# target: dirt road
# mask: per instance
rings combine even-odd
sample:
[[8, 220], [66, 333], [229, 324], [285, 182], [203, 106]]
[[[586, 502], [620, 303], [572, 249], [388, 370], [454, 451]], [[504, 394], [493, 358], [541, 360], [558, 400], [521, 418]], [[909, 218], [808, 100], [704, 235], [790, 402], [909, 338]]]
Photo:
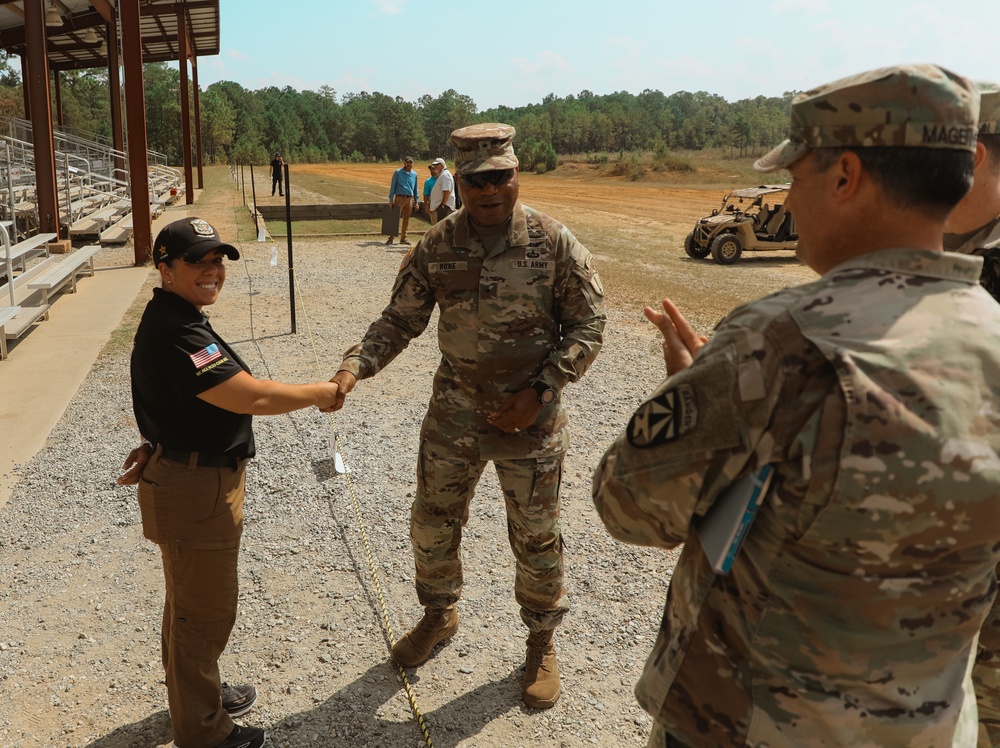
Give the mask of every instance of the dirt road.
[[[716, 322], [736, 306], [788, 286], [803, 283], [816, 276], [789, 251], [747, 252], [736, 266], [720, 266], [711, 259], [695, 260], [686, 256], [682, 240], [698, 220], [719, 205], [727, 188], [680, 185], [597, 176], [594, 167], [575, 163], [546, 175], [520, 174], [520, 200], [561, 220], [594, 254], [608, 293], [607, 303], [633, 314], [637, 324], [646, 325], [640, 309], [665, 297], [673, 299], [700, 331], [708, 335]], [[311, 189], [338, 195], [336, 201], [384, 199], [394, 166], [390, 164], [304, 164], [291, 167], [296, 175], [305, 175]], [[316, 192], [304, 197], [299, 191], [296, 200], [323, 199]], [[749, 186], [735, 181], [729, 189]]]

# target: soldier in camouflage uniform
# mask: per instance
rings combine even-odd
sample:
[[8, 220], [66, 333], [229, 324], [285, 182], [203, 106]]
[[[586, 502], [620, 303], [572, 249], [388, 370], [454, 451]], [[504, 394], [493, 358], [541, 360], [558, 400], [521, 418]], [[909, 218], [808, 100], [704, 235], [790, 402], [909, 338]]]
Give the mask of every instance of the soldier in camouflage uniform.
[[979, 83], [981, 97], [978, 140], [975, 161], [974, 184], [970, 191], [951, 214], [947, 222], [944, 244], [946, 250], [984, 257], [984, 266], [980, 282], [996, 300], [1000, 300], [1000, 123], [1000, 86], [990, 83]]
[[[594, 503], [611, 534], [632, 544], [684, 548], [672, 577], [659, 636], [635, 693], [655, 721], [649, 746], [861, 747], [974, 746], [978, 715], [970, 677], [978, 633], [995, 595], [1000, 545], [1000, 335], [1000, 308], [978, 284], [981, 259], [941, 252], [944, 220], [971, 184], [979, 96], [970, 82], [932, 65], [875, 70], [800, 94], [792, 103], [790, 138], [755, 164], [763, 172], [787, 167], [793, 178], [787, 203], [799, 230], [799, 256], [822, 277], [742, 306], [720, 322], [711, 341], [699, 337], [669, 300], [645, 313], [663, 333], [668, 377], [640, 408], [594, 472]], [[693, 527], [740, 477], [769, 464], [776, 475], [729, 574], [715, 574]]]
[[411, 512], [411, 539], [415, 559], [417, 595], [426, 612], [420, 623], [392, 647], [396, 662], [409, 668], [425, 662], [435, 646], [457, 632], [462, 576], [459, 546], [474, 489], [487, 462], [493, 460], [504, 495], [510, 544], [516, 560], [515, 595], [529, 633], [523, 696], [528, 707], [552, 707], [561, 692], [552, 632], [568, 609], [564, 595], [562, 543], [558, 521], [561, 466], [569, 438], [566, 413], [560, 397], [563, 387], [583, 375], [601, 348], [604, 323], [603, 290], [591, 254], [559, 222], [518, 202], [518, 163], [512, 148], [513, 126], [482, 123], [452, 133], [463, 208], [434, 225], [403, 260], [387, 309], [370, 327], [361, 343], [348, 351], [335, 378], [346, 395], [358, 379], [375, 375], [424, 330], [435, 306], [439, 307], [438, 339], [442, 356], [421, 434], [416, 493]]
[[[952, 213], [946, 224], [945, 249], [983, 257], [984, 264], [980, 282], [996, 301], [1000, 301], [1000, 85], [979, 83], [981, 101], [973, 187]], [[972, 674], [979, 708], [980, 732], [979, 745], [984, 748], [1000, 744], [1000, 602], [995, 602], [980, 634], [980, 648]]]

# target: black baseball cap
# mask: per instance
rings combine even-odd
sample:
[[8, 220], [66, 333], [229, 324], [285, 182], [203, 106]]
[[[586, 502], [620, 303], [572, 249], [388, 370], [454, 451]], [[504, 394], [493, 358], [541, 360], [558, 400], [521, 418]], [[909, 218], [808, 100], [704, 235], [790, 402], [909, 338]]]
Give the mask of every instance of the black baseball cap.
[[239, 251], [232, 245], [222, 242], [216, 229], [203, 219], [195, 218], [185, 218], [168, 224], [159, 233], [154, 244], [153, 255], [154, 265], [179, 259], [194, 263], [199, 261], [206, 255], [214, 250], [222, 251], [230, 260], [238, 260], [240, 256]]

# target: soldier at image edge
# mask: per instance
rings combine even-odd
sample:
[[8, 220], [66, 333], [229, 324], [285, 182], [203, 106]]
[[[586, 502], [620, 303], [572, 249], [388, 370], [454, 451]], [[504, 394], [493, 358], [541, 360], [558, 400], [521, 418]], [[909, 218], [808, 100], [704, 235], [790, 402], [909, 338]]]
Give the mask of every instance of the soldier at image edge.
[[569, 436], [562, 389], [582, 376], [601, 349], [604, 323], [603, 289], [590, 252], [559, 222], [518, 202], [518, 162], [513, 149], [514, 127], [490, 123], [461, 128], [451, 134], [463, 207], [436, 223], [403, 259], [388, 305], [358, 345], [347, 351], [334, 381], [345, 396], [358, 380], [377, 374], [426, 328], [435, 306], [439, 306], [438, 341], [442, 356], [421, 433], [410, 528], [418, 600], [426, 611], [417, 626], [392, 645], [393, 659], [406, 668], [426, 662], [437, 645], [453, 637], [458, 628], [457, 604], [464, 584], [459, 545], [475, 487], [488, 461], [493, 461], [505, 501], [509, 543], [515, 557], [514, 593], [528, 634], [522, 696], [526, 707], [550, 708], [562, 692], [552, 634], [568, 609], [563, 582], [563, 545], [559, 522], [559, 499], [563, 459]]
[[[786, 168], [793, 176], [787, 204], [799, 228], [798, 256], [822, 277], [741, 306], [720, 322], [711, 341], [699, 336], [668, 298], [645, 315], [662, 331], [667, 377], [634, 414], [624, 433], [612, 443], [594, 474], [594, 504], [611, 535], [633, 544], [683, 549], [671, 578], [660, 632], [635, 691], [641, 706], [655, 718], [649, 746], [754, 746], [782, 747], [974, 746], [978, 729], [971, 675], [978, 634], [993, 601], [1000, 558], [1000, 456], [1000, 308], [978, 284], [983, 260], [941, 251], [945, 219], [972, 184], [979, 96], [971, 82], [931, 64], [873, 70], [799, 94], [791, 105], [789, 139], [754, 164], [762, 172]], [[774, 478], [728, 574], [715, 574], [697, 530], [705, 516], [734, 498], [733, 483], [770, 464]]]
[[[1000, 302], [1000, 86], [994, 83], [979, 83], [980, 107], [973, 187], [947, 219], [944, 245], [947, 250], [984, 257], [984, 263], [979, 283]], [[977, 698], [980, 727], [979, 747], [984, 748], [1000, 745], [1000, 602], [995, 600], [980, 635], [978, 656], [973, 671], [973, 681]]]
[[981, 284], [1000, 302], [1000, 124], [1000, 86], [994, 83], [978, 83], [981, 98], [973, 186], [946, 221], [945, 250], [985, 257]]

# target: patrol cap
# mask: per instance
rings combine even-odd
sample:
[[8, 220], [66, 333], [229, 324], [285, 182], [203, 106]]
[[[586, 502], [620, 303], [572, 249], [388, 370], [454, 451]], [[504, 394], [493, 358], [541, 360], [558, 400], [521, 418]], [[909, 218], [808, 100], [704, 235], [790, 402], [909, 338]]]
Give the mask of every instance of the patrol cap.
[[222, 251], [229, 259], [236, 260], [240, 257], [238, 250], [232, 245], [222, 242], [217, 231], [206, 221], [196, 218], [185, 218], [168, 224], [159, 233], [154, 244], [153, 261], [156, 267], [162, 262], [170, 262], [176, 259], [182, 259], [188, 262], [198, 262], [206, 255], [214, 250]]
[[977, 86], [980, 93], [980, 111], [978, 123], [980, 135], [993, 135], [1000, 134], [1000, 87], [996, 83], [986, 82], [978, 82]]
[[497, 123], [482, 123], [458, 129], [452, 132], [451, 140], [455, 150], [456, 173], [460, 175], [484, 171], [511, 169], [516, 168], [519, 162], [514, 153], [512, 142], [516, 132], [513, 126]]
[[917, 147], [973, 151], [976, 144], [976, 125], [979, 112], [979, 96], [970, 81], [936, 65], [920, 64], [886, 67], [848, 77], [799, 94], [794, 99], [791, 105], [789, 138], [756, 162], [753, 167], [758, 171], [771, 172], [789, 166], [815, 148], [868, 147]]

